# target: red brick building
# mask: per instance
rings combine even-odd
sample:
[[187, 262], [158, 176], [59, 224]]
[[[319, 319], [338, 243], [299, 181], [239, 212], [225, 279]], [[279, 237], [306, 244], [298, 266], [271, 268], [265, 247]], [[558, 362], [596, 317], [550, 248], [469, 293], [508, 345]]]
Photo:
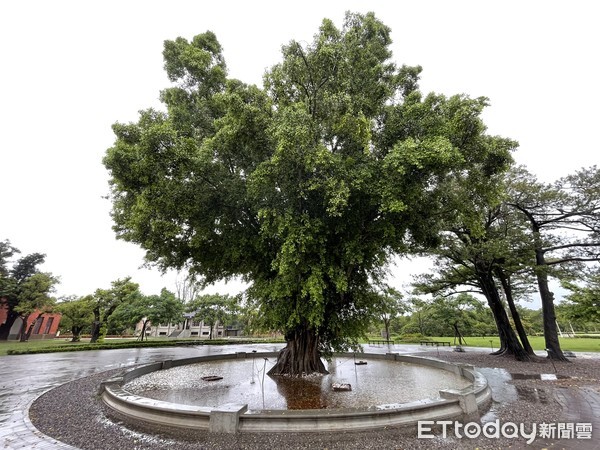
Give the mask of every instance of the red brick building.
[[[25, 330], [26, 333], [30, 326], [33, 326], [29, 339], [52, 339], [56, 337], [61, 317], [61, 315], [57, 313], [41, 313], [38, 310], [29, 316]], [[17, 317], [12, 326], [9, 333], [8, 340], [19, 340], [23, 321], [20, 317]], [[7, 319], [8, 311], [4, 304], [3, 299], [0, 299], [0, 325], [4, 324]]]

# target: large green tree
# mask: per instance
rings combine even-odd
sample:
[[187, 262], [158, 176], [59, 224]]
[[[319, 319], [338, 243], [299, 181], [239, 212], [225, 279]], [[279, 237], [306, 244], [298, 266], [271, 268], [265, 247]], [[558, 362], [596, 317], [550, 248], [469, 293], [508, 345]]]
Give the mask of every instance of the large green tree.
[[273, 329], [283, 331], [287, 342], [270, 374], [298, 375], [326, 371], [320, 357], [333, 351], [356, 347], [376, 312], [373, 293], [392, 255], [435, 244], [447, 181], [456, 177], [469, 186], [505, 168], [515, 142], [486, 135], [480, 116], [487, 99], [421, 93], [418, 88], [420, 67], [397, 67], [391, 59], [390, 29], [371, 14], [347, 14], [341, 29], [325, 19], [311, 43], [290, 42], [282, 48], [283, 59], [266, 73], [263, 89], [228, 78], [221, 47], [213, 33], [200, 34], [190, 42], [182, 38], [164, 42], [165, 69], [173, 85], [160, 94], [167, 111], [143, 110], [137, 123], [113, 125], [117, 140], [103, 161], [111, 175], [113, 215], [117, 237], [142, 245], [148, 261], [162, 268], [185, 268], [204, 277], [206, 283], [238, 276], [251, 284], [247, 294]]
[[533, 268], [536, 277], [542, 306], [545, 343], [549, 358], [567, 361], [560, 346], [554, 301], [554, 295], [550, 288], [549, 279], [552, 275], [557, 275], [557, 270], [566, 266], [576, 264], [580, 265], [600, 261], [600, 171], [595, 165], [588, 168], [584, 168], [551, 184], [541, 182], [534, 176], [521, 167], [513, 169], [509, 174], [507, 203], [522, 215], [530, 226], [531, 253], [535, 260]]
[[71, 342], [79, 342], [81, 339], [81, 333], [87, 329], [90, 333], [94, 317], [93, 311], [94, 305], [94, 299], [92, 295], [81, 297], [74, 297], [62, 298], [60, 302], [56, 305], [56, 310], [61, 313], [61, 327], [70, 330], [72, 337]]
[[216, 328], [218, 324], [224, 324], [228, 321], [233, 319], [238, 309], [238, 298], [227, 295], [214, 294], [206, 294], [197, 297], [187, 305], [187, 311], [194, 314], [193, 319], [200, 321], [209, 326], [209, 339], [213, 339], [213, 332]]
[[565, 280], [562, 284], [563, 288], [567, 289], [571, 292], [566, 296], [566, 301], [564, 304], [567, 308], [566, 314], [570, 320], [600, 324], [600, 268], [596, 267], [588, 270], [579, 282], [571, 280]]
[[131, 280], [131, 276], [126, 278], [113, 281], [110, 289], [97, 289], [92, 296], [91, 300], [92, 304], [93, 320], [92, 324], [91, 343], [95, 343], [102, 339], [106, 333], [109, 318], [122, 303], [136, 303], [139, 298], [143, 296], [139, 289], [139, 285]]
[[376, 297], [373, 301], [375, 310], [379, 320], [383, 323], [384, 327], [385, 339], [390, 340], [390, 325], [393, 319], [407, 312], [408, 311], [408, 307], [403, 300], [403, 294], [396, 289], [388, 286], [384, 286], [381, 291], [376, 293]]
[[[476, 202], [470, 201], [468, 205], [456, 206], [459, 219], [451, 221], [448, 225], [448, 232], [444, 234], [441, 244], [434, 252], [436, 264], [433, 273], [425, 275], [415, 284], [417, 292], [440, 294], [444, 295], [465, 290], [479, 292], [484, 295], [495, 319], [501, 344], [497, 354], [507, 353], [513, 355], [519, 360], [525, 360], [534, 354], [521, 321], [515, 302], [515, 279], [523, 276], [523, 266], [530, 264], [532, 259], [528, 253], [531, 249], [521, 223], [513, 217], [513, 211], [500, 204], [485, 201], [474, 207]], [[520, 341], [511, 326], [504, 304], [501, 292], [501, 288], [513, 319]], [[498, 186], [502, 186], [501, 179], [491, 181]], [[461, 199], [466, 192], [462, 191], [457, 200]]]
[[11, 258], [20, 252], [17, 248], [13, 247], [8, 240], [0, 241], [0, 308], [6, 309], [6, 321], [0, 325], [0, 340], [6, 340], [16, 319], [20, 317], [22, 321], [22, 327], [20, 333], [21, 340], [27, 340], [29, 334], [25, 327], [29, 316], [36, 310], [43, 312], [50, 310], [54, 300], [50, 295], [59, 280], [50, 273], [42, 273], [38, 266], [44, 263], [45, 255], [38, 253], [29, 254], [20, 258], [14, 262], [10, 262]]
[[147, 337], [146, 332], [149, 324], [156, 326], [162, 323], [164, 324], [177, 323], [183, 320], [183, 315], [184, 307], [182, 302], [171, 292], [164, 287], [159, 295], [153, 295], [147, 296], [142, 294], [138, 291], [135, 295], [130, 295], [126, 301], [121, 302], [111, 315], [109, 320], [130, 327], [134, 327], [137, 323], [142, 322], [142, 328], [139, 338], [143, 341]]
[[31, 315], [35, 312], [39, 312], [40, 316], [45, 313], [51, 311], [56, 299], [51, 296], [55, 286], [58, 282], [58, 279], [49, 273], [37, 272], [18, 283], [16, 290], [16, 296], [18, 299], [18, 304], [14, 307], [14, 311], [22, 318], [22, 324], [20, 334], [20, 341], [24, 342], [28, 340], [34, 325], [35, 324], [31, 324], [29, 329], [27, 329], [27, 323]]

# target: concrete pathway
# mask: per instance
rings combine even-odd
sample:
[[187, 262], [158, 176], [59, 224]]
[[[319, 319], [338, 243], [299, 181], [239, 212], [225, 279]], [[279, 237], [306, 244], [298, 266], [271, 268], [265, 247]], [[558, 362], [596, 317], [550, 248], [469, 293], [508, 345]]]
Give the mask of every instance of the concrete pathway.
[[[0, 356], [0, 449], [74, 449], [39, 432], [28, 419], [28, 409], [33, 401], [48, 390], [68, 382], [100, 372], [118, 368], [124, 368], [166, 359], [176, 359], [195, 356], [242, 351], [249, 346], [231, 345], [233, 346], [211, 346], [123, 349], [76, 352], [69, 352], [28, 355]], [[262, 344], [251, 346], [258, 351], [276, 351], [283, 345]]]
[[574, 442], [576, 442], [577, 450], [600, 450], [600, 440], [594, 437], [600, 435], [600, 393], [589, 388], [583, 388], [579, 390], [568, 390], [564, 388], [560, 388], [555, 391], [555, 398], [561, 406], [563, 410], [563, 419], [565, 423], [588, 423], [592, 425], [593, 436], [588, 440], [579, 439], [576, 441], [572, 439], [560, 439], [553, 443], [553, 448], [558, 449], [568, 449], [572, 448]]

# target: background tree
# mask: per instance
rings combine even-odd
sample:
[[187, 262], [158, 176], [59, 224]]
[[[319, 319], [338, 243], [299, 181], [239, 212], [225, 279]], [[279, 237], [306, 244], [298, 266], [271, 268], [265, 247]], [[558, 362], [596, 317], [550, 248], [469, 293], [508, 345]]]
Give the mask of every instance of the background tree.
[[196, 275], [188, 272], [180, 271], [178, 274], [176, 281], [176, 295], [181, 303], [186, 304], [191, 301], [197, 297], [201, 290], [201, 284], [198, 280]]
[[101, 339], [106, 333], [106, 328], [110, 317], [120, 304], [125, 303], [133, 303], [142, 295], [139, 289], [139, 285], [131, 281], [131, 276], [111, 282], [111, 289], [97, 289], [92, 297], [93, 301], [93, 306], [92, 310], [94, 317], [92, 324], [92, 331], [90, 343], [94, 343]]
[[139, 323], [142, 322], [141, 332], [139, 338], [141, 341], [148, 338], [146, 333], [150, 324], [157, 327], [161, 324], [168, 324], [182, 321], [184, 307], [182, 302], [171, 292], [164, 287], [159, 295], [154, 295], [146, 296], [138, 292], [129, 296], [127, 301], [120, 303], [110, 317], [111, 321], [133, 328]]
[[11, 260], [15, 254], [21, 253], [18, 249], [12, 246], [9, 240], [0, 241], [0, 308], [7, 309], [7, 318], [4, 324], [0, 324], [0, 340], [6, 340], [14, 323], [18, 315], [14, 310], [16, 299], [14, 295], [15, 281], [12, 277], [10, 271]]
[[166, 324], [170, 327], [171, 324], [176, 324], [182, 322], [184, 319], [185, 306], [181, 299], [165, 288], [163, 288], [159, 296], [151, 296], [151, 304], [154, 306], [148, 315], [151, 323], [157, 326], [160, 324]]
[[374, 308], [379, 318], [384, 325], [385, 334], [384, 338], [390, 340], [390, 326], [392, 319], [407, 312], [408, 309], [403, 300], [403, 295], [396, 289], [390, 287], [386, 287], [375, 294], [377, 297], [374, 302]]
[[[445, 295], [463, 291], [474, 291], [484, 295], [495, 320], [501, 344], [496, 354], [510, 353], [518, 360], [527, 360], [533, 352], [520, 321], [513, 299], [510, 277], [523, 261], [516, 259], [515, 243], [516, 229], [512, 229], [512, 233], [506, 233], [507, 228], [503, 222], [503, 211], [500, 205], [487, 204], [486, 201], [477, 205], [472, 202], [457, 209], [461, 212], [459, 220], [452, 220], [448, 227], [449, 231], [444, 234], [441, 245], [433, 253], [437, 261], [435, 273], [424, 276], [415, 284], [417, 292]], [[506, 297], [510, 302], [514, 322], [518, 324], [521, 341], [517, 338], [503, 304], [499, 286], [504, 286]], [[496, 281], [498, 274], [503, 282]]]
[[[493, 319], [489, 310], [485, 308], [481, 301], [466, 292], [446, 297], [435, 297], [429, 301], [419, 300], [413, 297], [413, 303], [417, 305], [409, 317], [409, 321], [401, 331], [405, 334], [417, 333], [423, 336], [455, 336], [457, 328], [462, 336], [487, 335], [496, 333]], [[458, 345], [463, 344], [459, 338]]]
[[91, 331], [91, 325], [94, 319], [93, 310], [93, 297], [89, 295], [82, 297], [70, 297], [61, 299], [54, 309], [61, 314], [61, 328], [67, 329], [71, 332], [72, 336], [71, 342], [80, 342], [83, 330]]
[[554, 300], [554, 295], [549, 286], [549, 277], [555, 267], [570, 264], [600, 261], [600, 171], [594, 166], [565, 177], [552, 184], [541, 183], [523, 168], [515, 168], [509, 179], [509, 198], [507, 203], [521, 213], [529, 223], [531, 232], [532, 252], [535, 257], [535, 273], [542, 305], [545, 342], [549, 357], [558, 360], [568, 361], [562, 352], [558, 338]]
[[580, 283], [566, 280], [560, 284], [570, 292], [566, 297], [565, 307], [567, 308], [566, 315], [569, 319], [575, 322], [592, 322], [600, 324], [600, 270], [596, 267], [585, 273]]
[[15, 321], [19, 317], [23, 320], [21, 329], [19, 334], [21, 341], [26, 341], [32, 329], [27, 330], [27, 321], [30, 315], [37, 310], [43, 313], [50, 310], [54, 300], [50, 295], [59, 280], [51, 274], [40, 272], [38, 266], [44, 263], [45, 254], [35, 253], [19, 258], [9, 269], [10, 258], [19, 253], [19, 250], [12, 246], [9, 241], [0, 241], [0, 307], [7, 309], [7, 319], [0, 327], [0, 340], [6, 340]]
[[14, 311], [18, 313], [22, 320], [22, 325], [20, 333], [20, 341], [24, 342], [28, 340], [34, 325], [33, 322], [27, 330], [27, 323], [29, 318], [34, 312], [38, 311], [41, 317], [46, 312], [51, 311], [56, 300], [49, 294], [54, 290], [54, 286], [58, 283], [58, 279], [47, 273], [37, 272], [19, 282], [16, 289], [16, 296], [18, 299], [18, 304], [14, 307]]
[[531, 336], [542, 335], [543, 333], [543, 322], [541, 309], [536, 310], [517, 304], [516, 306], [519, 311], [522, 323], [526, 330], [527, 334]]
[[391, 61], [390, 30], [371, 14], [347, 14], [341, 29], [325, 19], [310, 45], [293, 41], [283, 47], [283, 60], [266, 73], [264, 90], [228, 78], [219, 43], [213, 33], [200, 34], [190, 42], [182, 38], [166, 42], [163, 54], [167, 75], [175, 85], [161, 92], [166, 111], [143, 110], [137, 123], [115, 124], [116, 144], [108, 150], [104, 162], [111, 175], [113, 215], [117, 237], [143, 245], [147, 260], [164, 269], [188, 267], [207, 283], [238, 276], [251, 284], [247, 294], [271, 327], [283, 332], [287, 342], [270, 374], [297, 375], [326, 371], [320, 356], [358, 346], [374, 314], [373, 291], [392, 255], [435, 244], [447, 179], [458, 178], [467, 186], [476, 186], [478, 181], [505, 169], [515, 142], [487, 135], [480, 115], [488, 100], [432, 94], [425, 97], [418, 90], [419, 67], [398, 67]]
[[193, 319], [200, 321], [209, 326], [209, 339], [213, 338], [213, 332], [219, 324], [225, 324], [234, 317], [237, 310], [238, 298], [227, 295], [213, 294], [205, 294], [198, 297], [187, 305], [187, 310], [194, 314]]

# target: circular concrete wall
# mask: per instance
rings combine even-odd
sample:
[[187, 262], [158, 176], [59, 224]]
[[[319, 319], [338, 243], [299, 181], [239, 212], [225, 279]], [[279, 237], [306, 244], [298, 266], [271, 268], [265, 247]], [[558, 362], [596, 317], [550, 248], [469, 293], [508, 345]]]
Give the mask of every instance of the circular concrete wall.
[[[126, 383], [138, 377], [156, 371], [184, 365], [220, 360], [265, 357], [277, 357], [277, 352], [261, 353], [248, 353], [247, 352], [164, 361], [136, 368], [103, 382], [101, 388], [102, 399], [109, 407], [131, 420], [182, 428], [203, 429], [216, 432], [317, 432], [376, 429], [386, 426], [411, 425], [421, 420], [459, 419], [465, 416], [472, 417], [478, 414], [478, 408], [491, 399], [491, 392], [484, 377], [469, 366], [448, 363], [444, 361], [428, 358], [394, 354], [360, 354], [361, 359], [384, 359], [392, 362], [397, 361], [449, 371], [468, 380], [470, 384], [465, 389], [441, 389], [439, 398], [404, 403], [392, 408], [358, 408], [339, 410], [273, 410], [247, 414], [247, 405], [230, 403], [213, 408], [172, 403], [135, 395], [122, 388]], [[352, 353], [335, 355], [352, 357]]]

